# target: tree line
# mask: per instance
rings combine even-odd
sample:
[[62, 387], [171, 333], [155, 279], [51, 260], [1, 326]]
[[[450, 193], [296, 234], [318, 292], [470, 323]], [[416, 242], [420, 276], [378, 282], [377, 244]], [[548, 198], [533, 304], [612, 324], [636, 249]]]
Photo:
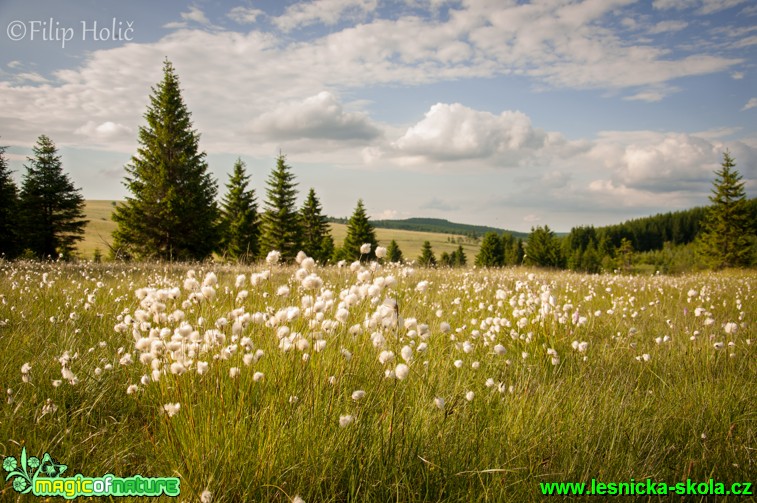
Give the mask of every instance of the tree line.
[[[129, 191], [125, 201], [117, 205], [112, 217], [117, 225], [110, 254], [115, 259], [204, 260], [215, 254], [232, 261], [257, 261], [276, 249], [285, 261], [293, 261], [300, 250], [321, 263], [381, 259], [397, 263], [405, 259], [395, 240], [384, 250], [379, 245], [361, 199], [347, 222], [347, 235], [341, 246], [336, 246], [316, 192], [310, 187], [302, 207], [296, 208], [298, 194], [295, 176], [281, 153], [266, 182], [265, 200], [260, 208], [243, 160], [236, 160], [219, 205], [217, 183], [208, 171], [205, 152], [199, 151], [199, 134], [192, 128], [191, 115], [182, 98], [178, 77], [171, 63], [165, 60], [163, 79], [152, 91], [143, 126], [138, 129], [139, 148], [127, 166], [124, 184]], [[757, 199], [747, 200], [743, 181], [727, 151], [720, 169], [715, 174], [710, 207], [659, 215], [604, 227], [582, 226], [573, 228], [567, 236], [559, 237], [547, 226], [534, 227], [525, 239], [510, 233], [486, 232], [473, 263], [480, 268], [525, 265], [595, 272], [620, 269], [629, 270], [639, 262], [664, 267], [676, 262], [684, 268], [701, 267], [722, 268], [754, 265], [757, 255]], [[7, 257], [70, 257], [84, 233], [84, 198], [64, 171], [53, 140], [42, 134], [28, 159], [20, 191], [14, 184], [9, 171], [4, 148], [0, 147], [0, 255]], [[469, 262], [461, 244], [453, 253], [442, 253], [438, 262], [427, 240], [416, 262], [420, 266], [464, 267]]]

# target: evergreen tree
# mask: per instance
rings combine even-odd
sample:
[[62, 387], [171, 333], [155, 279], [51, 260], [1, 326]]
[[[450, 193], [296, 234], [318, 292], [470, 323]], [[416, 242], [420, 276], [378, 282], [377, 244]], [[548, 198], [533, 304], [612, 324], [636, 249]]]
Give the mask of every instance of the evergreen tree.
[[67, 258], [73, 253], [76, 243], [82, 239], [86, 222], [84, 218], [84, 199], [62, 168], [61, 159], [53, 142], [47, 136], [41, 135], [33, 149], [34, 157], [29, 157], [22, 183], [20, 198], [20, 209], [23, 233], [23, 246], [39, 257], [55, 257], [60, 254]]
[[250, 177], [246, 174], [244, 162], [239, 158], [234, 165], [232, 174], [227, 185], [227, 192], [221, 204], [221, 218], [219, 226], [221, 235], [221, 252], [233, 259], [248, 261], [253, 260], [259, 256], [259, 231], [256, 196], [253, 189], [247, 190]]
[[265, 210], [262, 217], [262, 227], [261, 250], [263, 256], [274, 249], [280, 252], [284, 261], [291, 262], [301, 249], [301, 236], [300, 217], [296, 207], [297, 190], [294, 175], [291, 171], [291, 167], [286, 164], [286, 159], [284, 155], [279, 155], [275, 169], [271, 173], [267, 181], [267, 199], [265, 203]]
[[165, 60], [163, 79], [152, 92], [145, 117], [147, 124], [140, 127], [138, 137], [140, 147], [126, 167], [127, 175], [124, 184], [131, 193], [124, 204], [117, 206], [112, 219], [119, 225], [114, 234], [114, 252], [117, 256], [171, 260], [206, 259], [218, 246], [218, 208], [216, 202], [217, 186], [210, 174], [205, 160], [206, 154], [199, 151], [199, 134], [192, 129], [191, 116], [181, 96], [178, 78], [171, 63]]
[[[375, 234], [375, 230], [370, 223], [364, 207], [362, 199], [360, 199], [347, 225], [347, 232], [342, 249], [342, 259], [353, 261], [359, 259], [363, 261], [370, 261], [375, 259], [375, 249], [378, 244]], [[362, 245], [367, 243], [371, 245], [371, 251], [367, 254], [361, 254], [360, 249]]]
[[562, 267], [563, 263], [560, 245], [552, 230], [547, 226], [532, 228], [527, 243], [525, 260], [530, 265], [545, 267]]
[[[452, 255], [445, 251], [440, 255], [440, 259], [439, 264], [444, 267], [453, 267], [454, 265], [453, 259]], [[455, 253], [454, 251], [453, 254]]]
[[394, 263], [400, 263], [403, 259], [402, 251], [400, 249], [396, 241], [392, 240], [387, 248], [387, 261]]
[[475, 265], [479, 267], [499, 267], [504, 265], [504, 251], [502, 247], [502, 241], [496, 232], [489, 232], [484, 235], [478, 254], [475, 259]]
[[726, 152], [720, 169], [715, 172], [716, 177], [713, 183], [712, 194], [709, 198], [712, 204], [707, 212], [699, 238], [699, 252], [707, 265], [717, 269], [727, 267], [741, 267], [749, 265], [751, 261], [751, 242], [754, 238], [753, 223], [747, 207], [744, 183], [738, 171], [734, 169], [735, 160]]
[[436, 266], [436, 259], [432, 250], [432, 247], [429, 241], [424, 241], [423, 246], [422, 244], [421, 254], [418, 259], [418, 265], [422, 267], [432, 267]]
[[0, 146], [0, 257], [9, 258], [15, 257], [20, 250], [18, 250], [18, 193], [16, 185], [13, 180], [5, 156], [5, 147]]
[[467, 263], [467, 257], [462, 246], [463, 245], [459, 245], [457, 250], [452, 253], [451, 257], [453, 266], [461, 267], [465, 267]]
[[313, 188], [311, 188], [308, 193], [306, 200], [300, 212], [300, 223], [302, 230], [302, 249], [308, 256], [321, 263], [327, 262], [332, 256], [334, 247], [333, 240], [330, 234], [330, 229], [327, 218], [322, 213], [322, 208]]

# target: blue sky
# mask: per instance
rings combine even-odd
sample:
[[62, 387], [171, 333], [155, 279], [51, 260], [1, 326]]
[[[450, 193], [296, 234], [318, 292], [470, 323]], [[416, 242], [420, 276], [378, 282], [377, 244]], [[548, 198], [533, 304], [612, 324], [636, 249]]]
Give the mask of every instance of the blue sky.
[[235, 158], [244, 159], [260, 200], [264, 198], [265, 180], [282, 150], [298, 179], [301, 196], [314, 186], [328, 215], [349, 216], [361, 197], [373, 218], [435, 217], [524, 231], [540, 224], [564, 232], [577, 225], [615, 223], [630, 218], [706, 204], [713, 176], [726, 148], [735, 158], [750, 197], [757, 196], [757, 6], [749, 0], [396, 0], [228, 1], [1, 0], [0, 5], [0, 136], [18, 180], [38, 135], [47, 134], [58, 144], [65, 168], [88, 199], [123, 199], [123, 168], [135, 152], [151, 87], [161, 79], [163, 59], [170, 58], [180, 78], [184, 97], [222, 194]]

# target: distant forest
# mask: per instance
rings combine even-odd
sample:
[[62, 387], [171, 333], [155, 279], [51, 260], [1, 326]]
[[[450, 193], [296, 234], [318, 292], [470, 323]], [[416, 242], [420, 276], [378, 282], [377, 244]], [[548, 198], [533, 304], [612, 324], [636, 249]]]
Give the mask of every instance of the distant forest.
[[[371, 220], [372, 225], [376, 228], [405, 230], [410, 231], [440, 233], [465, 236], [470, 238], [477, 239], [489, 232], [494, 232], [498, 234], [508, 233], [517, 238], [528, 238], [528, 233], [507, 230], [493, 227], [476, 225], [464, 224], [451, 222], [445, 219], [431, 218], [410, 218], [401, 220]], [[347, 224], [348, 218], [341, 218], [329, 217], [329, 221], [336, 223]]]

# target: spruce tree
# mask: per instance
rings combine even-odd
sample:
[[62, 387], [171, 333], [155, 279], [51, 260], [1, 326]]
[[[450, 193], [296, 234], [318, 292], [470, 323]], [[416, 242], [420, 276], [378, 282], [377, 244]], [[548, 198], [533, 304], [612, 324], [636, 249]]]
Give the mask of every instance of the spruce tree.
[[267, 181], [267, 197], [261, 221], [261, 255], [265, 256], [269, 252], [275, 250], [280, 252], [284, 261], [292, 262], [301, 248], [301, 230], [299, 216], [296, 206], [297, 190], [294, 175], [291, 171], [291, 167], [286, 164], [284, 155], [279, 155], [275, 169], [271, 172]]
[[77, 242], [83, 239], [84, 229], [86, 222], [84, 218], [84, 200], [79, 189], [75, 187], [67, 174], [63, 172], [61, 160], [56, 147], [50, 138], [42, 134], [33, 150], [34, 157], [29, 157], [22, 183], [20, 198], [21, 227], [23, 234], [22, 245], [39, 258], [63, 256], [68, 259], [72, 254]]
[[5, 147], [0, 146], [0, 258], [14, 258], [20, 250], [18, 248], [18, 227], [19, 223], [18, 212], [18, 193], [16, 185], [13, 180], [5, 155]]
[[232, 174], [227, 185], [227, 190], [221, 205], [221, 218], [219, 227], [221, 236], [221, 252], [233, 259], [245, 261], [251, 261], [259, 256], [259, 229], [256, 197], [253, 189], [247, 190], [250, 178], [246, 172], [244, 162], [238, 158], [234, 165]]
[[165, 60], [163, 80], [152, 91], [150, 103], [144, 116], [147, 124], [139, 128], [138, 139], [140, 146], [126, 169], [128, 175], [123, 183], [131, 193], [124, 203], [117, 206], [112, 218], [119, 225], [114, 234], [113, 250], [116, 256], [170, 260], [202, 260], [211, 255], [218, 245], [218, 208], [216, 203], [217, 185], [209, 172], [204, 153], [199, 150], [199, 134], [192, 128], [191, 115], [182, 98], [178, 78], [171, 63]]
[[[370, 223], [364, 207], [362, 199], [359, 199], [354, 211], [347, 224], [347, 232], [342, 249], [342, 258], [352, 261], [356, 260], [369, 261], [375, 259], [375, 249], [378, 244], [373, 226]], [[371, 251], [367, 254], [362, 254], [360, 251], [361, 246], [366, 243], [371, 245]]]
[[387, 248], [387, 260], [392, 263], [398, 263], [402, 261], [403, 257], [402, 252], [395, 240], [392, 240]]
[[484, 235], [478, 254], [475, 259], [475, 265], [479, 267], [501, 267], [504, 263], [504, 251], [502, 245], [502, 241], [497, 233], [493, 232], [489, 232]]
[[321, 263], [325, 263], [330, 259], [333, 252], [334, 245], [330, 233], [330, 228], [326, 216], [322, 214], [322, 208], [313, 188], [311, 188], [308, 193], [306, 200], [300, 212], [300, 223], [302, 231], [302, 250], [310, 257]]
[[728, 267], [741, 267], [749, 265], [751, 261], [751, 243], [754, 238], [753, 224], [746, 202], [746, 195], [742, 178], [738, 171], [733, 169], [736, 165], [734, 160], [726, 151], [720, 169], [715, 172], [712, 194], [708, 199], [713, 203], [708, 209], [699, 237], [698, 251], [707, 266], [717, 269]]
[[546, 267], [562, 267], [563, 260], [559, 242], [554, 233], [548, 226], [532, 228], [528, 238], [526, 250], [525, 262], [530, 265]]
[[418, 265], [422, 267], [432, 267], [436, 266], [436, 259], [433, 252], [432, 247], [429, 241], [424, 241], [423, 246], [422, 244], [421, 254], [418, 259]]
[[456, 251], [453, 252], [451, 256], [452, 260], [452, 266], [465, 267], [467, 264], [467, 257], [462, 246], [463, 245], [459, 245]]

